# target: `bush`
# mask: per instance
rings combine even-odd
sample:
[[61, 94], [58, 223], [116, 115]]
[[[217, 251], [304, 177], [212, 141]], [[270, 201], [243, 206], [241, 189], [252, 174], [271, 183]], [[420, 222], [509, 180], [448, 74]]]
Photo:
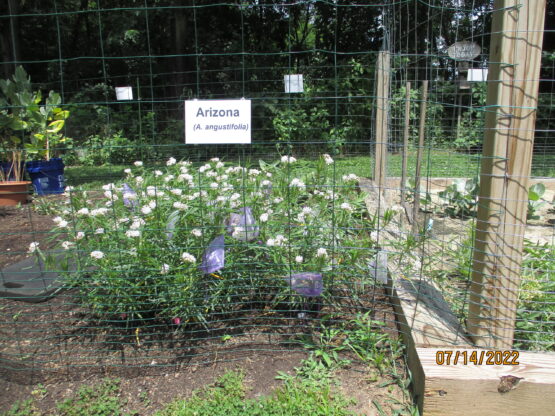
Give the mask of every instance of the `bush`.
[[75, 157], [70, 161], [87, 166], [97, 166], [107, 164], [130, 164], [135, 160], [142, 159], [142, 156], [149, 153], [149, 149], [145, 143], [140, 140], [132, 141], [122, 135], [121, 131], [108, 137], [104, 137], [97, 135], [90, 136], [82, 143], [80, 148], [74, 151]]
[[[371, 226], [363, 199], [356, 191], [356, 176], [347, 174], [339, 186], [332, 187], [332, 159], [328, 156], [319, 161], [314, 171], [303, 170], [286, 157], [273, 165], [260, 161], [257, 169], [226, 165], [216, 158], [198, 168], [185, 161], [177, 163], [170, 157], [164, 170], [146, 170], [139, 161], [127, 171], [126, 183], [106, 184], [102, 195], [91, 196], [90, 191], [70, 190], [69, 208], [57, 219], [58, 231], [66, 236], [62, 248], [82, 253], [80, 264], [87, 273], [74, 273], [68, 283], [80, 291], [84, 303], [100, 316], [128, 320], [162, 319], [176, 323], [196, 322], [205, 323], [214, 315], [239, 310], [252, 301], [271, 306], [287, 300], [304, 303], [299, 294], [319, 295], [323, 279], [323, 297], [331, 296], [331, 280], [337, 288], [359, 274], [351, 269], [360, 266], [371, 253], [356, 247], [372, 247]], [[218, 250], [225, 243], [225, 261]], [[208, 247], [216, 252], [209, 256]]]

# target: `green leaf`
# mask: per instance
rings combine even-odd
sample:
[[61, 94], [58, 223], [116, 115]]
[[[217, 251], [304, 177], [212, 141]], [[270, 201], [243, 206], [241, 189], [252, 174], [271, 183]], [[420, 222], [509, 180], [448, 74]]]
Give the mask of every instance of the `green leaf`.
[[48, 128], [47, 132], [52, 133], [57, 133], [64, 127], [65, 121], [66, 120], [55, 120], [48, 125], [49, 128]]

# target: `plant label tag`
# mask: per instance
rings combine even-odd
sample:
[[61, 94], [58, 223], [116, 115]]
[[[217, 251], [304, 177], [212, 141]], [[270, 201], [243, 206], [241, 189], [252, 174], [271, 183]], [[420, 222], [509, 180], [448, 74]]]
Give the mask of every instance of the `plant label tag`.
[[185, 101], [185, 144], [251, 144], [251, 100], [239, 99], [237, 100], [189, 100]]
[[133, 100], [133, 92], [132, 87], [128, 86], [123, 86], [125, 87], [116, 87], [115, 89], [116, 93], [116, 97], [118, 101], [123, 100]]
[[480, 68], [476, 69], [469, 69], [467, 76], [467, 81], [470, 82], [483, 82], [487, 81], [488, 77], [488, 69], [486, 68]]
[[284, 77], [285, 93], [301, 93], [304, 91], [303, 82], [303, 74], [293, 74], [291, 75], [285, 75]]

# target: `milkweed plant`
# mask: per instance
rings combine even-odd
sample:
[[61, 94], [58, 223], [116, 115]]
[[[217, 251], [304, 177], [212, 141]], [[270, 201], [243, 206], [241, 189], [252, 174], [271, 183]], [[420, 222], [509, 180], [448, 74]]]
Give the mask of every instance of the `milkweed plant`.
[[216, 157], [199, 166], [170, 157], [163, 167], [149, 169], [138, 161], [125, 170], [126, 178], [119, 182], [105, 184], [101, 192], [73, 188], [66, 189], [67, 205], [54, 221], [62, 249], [74, 253], [79, 272], [67, 274], [67, 284], [78, 291], [83, 302], [96, 314], [106, 319], [142, 321], [155, 319], [176, 325], [191, 323], [205, 324], [211, 319], [248, 308], [269, 308], [301, 301], [304, 296], [319, 296], [331, 301], [335, 289], [348, 286], [362, 275], [352, 271], [367, 262], [376, 246], [376, 229], [365, 207], [364, 196], [357, 192], [358, 177], [353, 174], [339, 176], [335, 175], [334, 160], [328, 155], [323, 155], [312, 170], [301, 167], [293, 156], [284, 156], [273, 164], [260, 161], [256, 167], [246, 168], [225, 163]]

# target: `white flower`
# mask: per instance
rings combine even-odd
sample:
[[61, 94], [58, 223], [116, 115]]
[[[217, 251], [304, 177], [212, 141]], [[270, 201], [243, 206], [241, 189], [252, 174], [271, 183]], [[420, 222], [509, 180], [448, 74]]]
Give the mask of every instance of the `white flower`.
[[89, 215], [90, 212], [88, 208], [84, 207], [85, 208], [82, 208], [77, 211], [77, 215]]
[[152, 213], [152, 209], [147, 205], [146, 205], [141, 208], [141, 212], [145, 215], [150, 215], [148, 214]]
[[349, 212], [352, 212], [353, 210], [352, 206], [349, 203], [345, 202], [341, 204], [340, 207], [342, 209]]
[[264, 213], [260, 215], [260, 221], [263, 222], [267, 222], [269, 217], [269, 214], [268, 213]]
[[318, 248], [316, 255], [318, 257], [327, 257], [327, 250], [324, 248]]
[[95, 230], [95, 234], [104, 234], [105, 232], [104, 228], [99, 228]]
[[108, 190], [104, 192], [104, 196], [108, 199], [113, 200], [118, 200], [118, 196], [113, 191], [109, 190]]
[[217, 177], [218, 175], [219, 174], [215, 171], [210, 170], [205, 173], [206, 178], [207, 177]]
[[85, 237], [85, 233], [81, 231], [77, 232], [76, 235], [75, 240], [80, 240], [84, 238]]
[[159, 170], [155, 170], [154, 173], [156, 177], [164, 175], [163, 174], [163, 172]]
[[177, 201], [173, 203], [173, 207], [179, 210], [184, 210], [188, 209], [188, 205], [184, 203]]
[[188, 166], [192, 164], [192, 162], [188, 161], [182, 161], [178, 163], [183, 166]]
[[163, 264], [161, 268], [160, 273], [164, 275], [168, 273], [170, 269], [170, 266], [167, 264]]
[[211, 166], [208, 164], [206, 164], [204, 165], [199, 168], [199, 172], [202, 173], [203, 173], [207, 170], [211, 169]]
[[121, 218], [116, 221], [121, 224], [122, 223], [126, 223], [130, 221], [130, 219], [126, 217], [122, 218]]
[[272, 173], [268, 172], [266, 174], [267, 177], [271, 178], [272, 177]]
[[302, 263], [304, 259], [303, 258], [303, 257], [299, 255], [295, 257], [295, 262], [298, 263]]
[[302, 211], [303, 215], [310, 215], [314, 213], [312, 212], [314, 212], [312, 208], [308, 207], [306, 207], [306, 206], [302, 208]]
[[134, 217], [133, 222], [130, 227], [130, 229], [139, 229], [141, 226], [146, 224], [144, 220], [140, 218], [135, 218]]
[[224, 167], [224, 163], [221, 162], [217, 162], [216, 164], [216, 168], [219, 169], [223, 167]]
[[102, 216], [106, 214], [108, 212], [108, 208], [102, 207], [103, 208], [93, 209], [90, 213], [90, 215], [94, 217], [98, 216]]
[[74, 243], [69, 241], [63, 241], [61, 245], [63, 249], [68, 250], [74, 245]]
[[269, 180], [265, 180], [261, 182], [261, 185], [264, 186], [271, 186], [272, 184], [273, 183]]
[[63, 222], [63, 218], [61, 216], [57, 216], [53, 218], [52, 221], [57, 224], [59, 224], [62, 220]]
[[333, 164], [334, 162], [334, 161], [330, 155], [328, 154], [323, 154], [324, 159], [326, 164], [329, 165]]
[[183, 191], [184, 190], [180, 189], [176, 188], [177, 189], [171, 189], [171, 191], [170, 192], [175, 195], [180, 196], [182, 195]]
[[257, 176], [261, 173], [260, 170], [256, 169], [251, 169], [248, 171], [248, 175], [251, 176]]
[[57, 225], [60, 228], [66, 228], [68, 225], [68, 221], [64, 220], [62, 220], [58, 222]]
[[132, 172], [130, 168], [126, 168], [125, 170], [124, 168], [124, 173], [127, 173], [125, 174], [130, 175]]
[[37, 250], [39, 246], [39, 242], [31, 242], [29, 246], [28, 253], [33, 253]]
[[123, 198], [130, 200], [136, 200], [137, 198], [137, 194], [134, 192], [127, 192], [123, 193]]
[[286, 156], [282, 156], [281, 161], [283, 163], [292, 163], [296, 162], [296, 158], [295, 158], [292, 156], [288, 156], [284, 155]]
[[143, 182], [144, 181], [143, 177], [139, 176], [138, 176], [134, 178], [137, 183], [139, 184]]
[[192, 255], [190, 253], [184, 252], [181, 256], [183, 261], [187, 263], [194, 263], [196, 262], [196, 258]]
[[282, 202], [283, 200], [283, 198], [279, 197], [276, 198], [272, 201], [276, 204], [278, 204]]
[[134, 164], [135, 166], [139, 167], [143, 166], [143, 162], [141, 161], [135, 161]]
[[167, 175], [164, 179], [165, 182], [169, 182], [173, 180], [174, 178], [175, 180], [175, 176], [173, 175]]
[[215, 182], [214, 182], [210, 184], [210, 188], [213, 189], [217, 189], [219, 186], [219, 184]]
[[184, 174], [188, 173], [188, 168], [186, 166], [182, 166], [181, 168], [180, 166], [180, 171], [183, 175]]
[[140, 237], [141, 233], [139, 230], [129, 230], [126, 232], [126, 236], [130, 238], [139, 237]]
[[235, 193], [231, 195], [230, 200], [233, 201], [237, 200], [242, 196], [238, 193]]
[[283, 245], [284, 242], [288, 240], [282, 235], [277, 235], [275, 239], [276, 243], [276, 245]]
[[359, 179], [358, 176], [352, 173], [351, 174], [345, 175], [342, 176], [343, 181], [348, 182], [353, 181], [357, 181]]
[[104, 253], [101, 251], [92, 251], [90, 254], [91, 257], [95, 259], [102, 259], [104, 257]]
[[211, 158], [210, 161], [213, 162], [218, 162], [221, 160], [217, 157], [213, 157], [215, 158]]
[[177, 162], [175, 158], [171, 157], [167, 160], [166, 164], [167, 166], [171, 166], [176, 164]]
[[193, 229], [192, 231], [191, 229], [191, 234], [195, 236], [196, 237], [201, 237], [202, 235], [202, 231], [199, 229]]
[[193, 180], [193, 176], [187, 173], [179, 175], [177, 179], [180, 181], [185, 181], [192, 182]]
[[65, 189], [65, 193], [70, 193], [75, 190], [75, 187], [71, 186], [66, 186]]
[[305, 188], [305, 184], [299, 179], [297, 178], [295, 178], [291, 181], [290, 186], [291, 187], [297, 187], [301, 189], [303, 189]]
[[372, 231], [370, 234], [371, 239], [375, 241], [377, 241], [379, 237], [379, 233], [376, 231]]
[[148, 205], [151, 209], [155, 209], [157, 205], [156, 201], [153, 200], [149, 202]]
[[106, 184], [102, 186], [102, 189], [106, 191], [111, 190], [117, 189], [116, 188], [116, 186], [112, 183], [108, 183], [110, 184]]
[[268, 239], [266, 243], [267, 246], [275, 246], [275, 240], [273, 239]]

